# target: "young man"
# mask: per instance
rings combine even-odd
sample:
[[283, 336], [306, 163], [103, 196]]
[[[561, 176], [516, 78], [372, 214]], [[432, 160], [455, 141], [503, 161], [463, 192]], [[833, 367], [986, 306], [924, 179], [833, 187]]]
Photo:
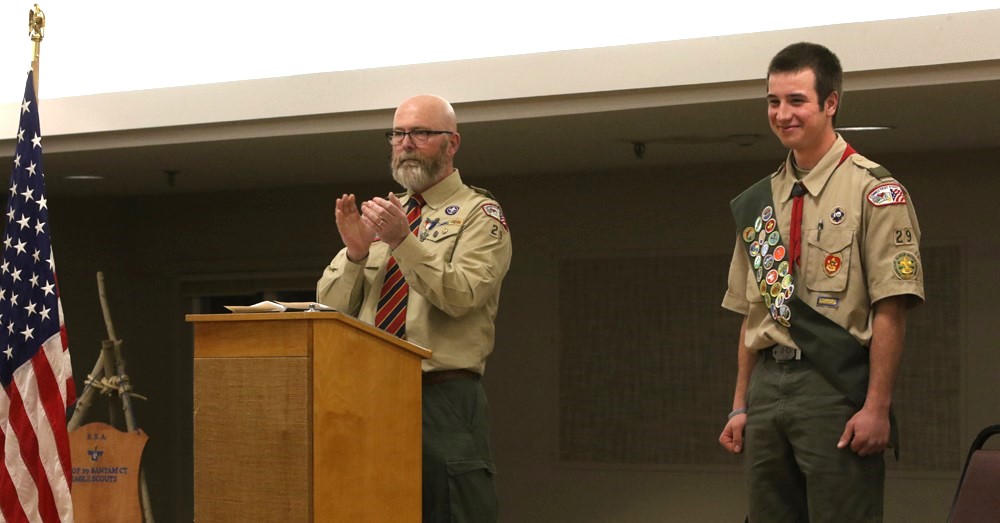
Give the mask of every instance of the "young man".
[[786, 47], [771, 60], [767, 76], [768, 117], [772, 131], [789, 151], [785, 164], [732, 201], [738, 232], [723, 306], [744, 316], [739, 339], [737, 380], [731, 414], [719, 441], [731, 453], [745, 452], [750, 522], [882, 522], [884, 479], [883, 452], [895, 437], [891, 398], [904, 344], [907, 308], [924, 301], [923, 280], [918, 247], [920, 232], [909, 194], [884, 168], [858, 154], [834, 129], [842, 91], [842, 71], [838, 58], [824, 46], [801, 42]]
[[345, 246], [327, 267], [317, 285], [317, 300], [434, 351], [431, 358], [423, 362], [423, 519], [424, 523], [450, 522], [491, 522], [497, 520], [497, 503], [494, 479], [495, 469], [489, 451], [488, 405], [480, 379], [494, 344], [494, 325], [501, 284], [510, 264], [511, 240], [501, 207], [487, 191], [465, 185], [452, 162], [461, 142], [453, 107], [441, 97], [423, 95], [407, 99], [396, 110], [392, 131], [386, 133], [392, 148], [391, 168], [394, 178], [407, 192], [366, 201], [359, 208], [353, 194], [337, 198], [335, 214], [338, 231]]

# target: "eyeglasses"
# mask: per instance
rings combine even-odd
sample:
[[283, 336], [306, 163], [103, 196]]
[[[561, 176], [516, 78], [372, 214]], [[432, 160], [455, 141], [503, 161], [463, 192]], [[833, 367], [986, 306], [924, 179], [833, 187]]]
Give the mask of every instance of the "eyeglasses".
[[385, 132], [385, 135], [391, 145], [401, 145], [408, 134], [412, 142], [421, 145], [427, 143], [431, 136], [442, 134], [455, 134], [450, 131], [428, 130], [414, 130], [407, 132], [396, 130]]

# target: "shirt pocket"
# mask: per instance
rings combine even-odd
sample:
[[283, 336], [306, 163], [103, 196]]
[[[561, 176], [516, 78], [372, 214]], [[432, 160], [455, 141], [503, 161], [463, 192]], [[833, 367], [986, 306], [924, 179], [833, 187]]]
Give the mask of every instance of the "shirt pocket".
[[817, 292], [842, 292], [846, 290], [850, 268], [855, 235], [855, 230], [846, 229], [829, 231], [810, 231], [805, 262], [806, 268], [806, 286], [809, 290]]

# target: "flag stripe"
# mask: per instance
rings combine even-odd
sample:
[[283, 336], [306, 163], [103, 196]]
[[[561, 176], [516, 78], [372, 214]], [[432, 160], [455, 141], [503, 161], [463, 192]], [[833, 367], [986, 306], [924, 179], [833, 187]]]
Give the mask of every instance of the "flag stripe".
[[[64, 481], [71, 481], [70, 452], [66, 420], [65, 404], [62, 399], [61, 388], [51, 367], [45, 350], [40, 350], [32, 360], [33, 367], [39, 392], [39, 402], [45, 414], [44, 420], [54, 437], [54, 442], [56, 463], [61, 470]], [[43, 346], [49, 345], [50, 339]]]
[[20, 448], [20, 456], [24, 467], [28, 473], [35, 486], [37, 510], [43, 521], [59, 521], [59, 517], [55, 507], [52, 491], [47, 479], [39, 451], [39, 446], [37, 437], [30, 421], [30, 415], [27, 411], [16, 383], [12, 383], [8, 388], [7, 392], [11, 400], [8, 416], [17, 438], [17, 442]]

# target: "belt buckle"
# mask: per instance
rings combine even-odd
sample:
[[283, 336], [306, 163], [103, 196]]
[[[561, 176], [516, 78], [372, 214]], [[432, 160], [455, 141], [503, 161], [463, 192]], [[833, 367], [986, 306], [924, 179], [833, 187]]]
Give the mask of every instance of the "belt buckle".
[[801, 353], [799, 349], [796, 349], [782, 345], [776, 345], [771, 349], [773, 358], [778, 362], [782, 362], [801, 359]]

